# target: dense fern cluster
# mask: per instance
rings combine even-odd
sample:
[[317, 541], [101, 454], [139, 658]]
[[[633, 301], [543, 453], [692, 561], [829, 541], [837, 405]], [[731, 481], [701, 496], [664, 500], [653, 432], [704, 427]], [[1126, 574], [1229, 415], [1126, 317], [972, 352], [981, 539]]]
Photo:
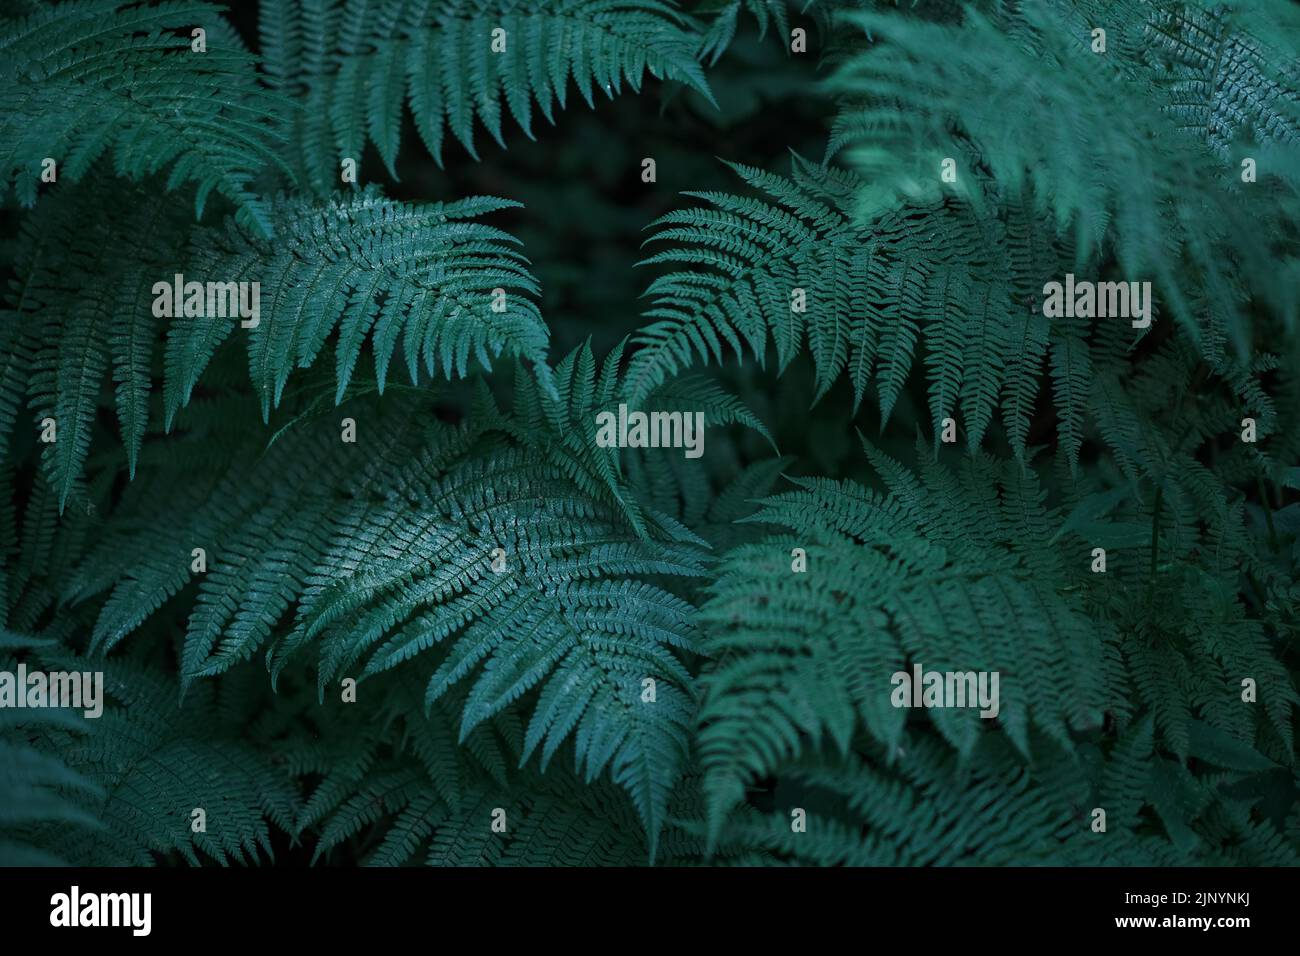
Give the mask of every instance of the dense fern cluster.
[[[1300, 604], [1300, 349], [1295, 339], [1300, 252], [1300, 21], [1286, 3], [1065, 0], [894, 3], [628, 0], [269, 0], [246, 12], [195, 1], [8, 3], [0, 26], [6, 269], [0, 340], [0, 670], [102, 672], [104, 714], [0, 706], [0, 864], [333, 863], [466, 865], [923, 864], [1294, 864], [1300, 861], [1295, 623]], [[1152, 285], [1152, 323], [1044, 311], [1044, 287], [1066, 276]], [[998, 674], [998, 711], [897, 707], [892, 676], [914, 669]], [[703, 415], [704, 454], [599, 441], [599, 417], [631, 409]], [[172, 280], [260, 284], [256, 318], [156, 307]]]

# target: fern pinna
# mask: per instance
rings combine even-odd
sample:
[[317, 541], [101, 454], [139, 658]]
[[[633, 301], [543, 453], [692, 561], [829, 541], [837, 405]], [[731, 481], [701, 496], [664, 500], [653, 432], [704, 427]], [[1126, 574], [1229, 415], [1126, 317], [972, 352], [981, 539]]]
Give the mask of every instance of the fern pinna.
[[[1300, 520], [1300, 354], [1295, 343], [1300, 25], [1284, 4], [1112, 0], [893, 4], [642, 0], [279, 0], [228, 10], [203, 2], [16, 1], [0, 20], [6, 271], [0, 351], [0, 856], [3, 864], [730, 865], [1292, 865], [1300, 861], [1296, 733]], [[18, 695], [17, 672], [100, 678], [94, 708]]]

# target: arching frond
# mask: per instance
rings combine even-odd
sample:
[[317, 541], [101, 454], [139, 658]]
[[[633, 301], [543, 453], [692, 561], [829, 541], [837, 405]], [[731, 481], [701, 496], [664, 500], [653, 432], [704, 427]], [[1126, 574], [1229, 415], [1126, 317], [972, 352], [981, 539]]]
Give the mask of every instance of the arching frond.
[[377, 17], [369, 4], [352, 0], [277, 0], [264, 6], [261, 28], [270, 72], [281, 88], [300, 98], [290, 120], [291, 136], [308, 179], [324, 189], [340, 182], [341, 162], [359, 163], [366, 143], [373, 143], [395, 179], [404, 105], [409, 109], [423, 144], [441, 166], [446, 142], [453, 137], [476, 160], [475, 127], [480, 125], [503, 147], [503, 121], [506, 111], [531, 139], [536, 111], [549, 122], [567, 105], [570, 80], [590, 107], [598, 91], [612, 98], [625, 85], [639, 92], [646, 72], [657, 79], [678, 81], [712, 98], [695, 54], [695, 37], [682, 13], [665, 0], [458, 0], [450, 3], [409, 0], [388, 5]]

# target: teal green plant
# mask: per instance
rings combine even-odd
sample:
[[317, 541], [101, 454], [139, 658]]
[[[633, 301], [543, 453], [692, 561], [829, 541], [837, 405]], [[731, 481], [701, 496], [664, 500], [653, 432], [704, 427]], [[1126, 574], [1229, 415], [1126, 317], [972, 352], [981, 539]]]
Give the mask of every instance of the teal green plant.
[[[1113, 0], [899, 4], [772, 0], [446, 0], [274, 0], [227, 12], [208, 3], [15, 2], [0, 21], [5, 275], [0, 324], [0, 669], [102, 672], [104, 713], [0, 706], [0, 863], [116, 865], [1296, 865], [1300, 851], [1296, 726], [1300, 585], [1300, 350], [1295, 341], [1299, 30], [1283, 4]], [[1044, 285], [1067, 276], [1152, 283], [1153, 323], [1044, 312]], [[897, 706], [894, 676], [920, 668], [999, 675], [998, 711]], [[597, 416], [620, 408], [704, 416], [704, 454], [598, 441]], [[182, 280], [259, 284], [256, 319], [155, 307]], [[644, 288], [640, 319], [589, 303], [629, 303]]]

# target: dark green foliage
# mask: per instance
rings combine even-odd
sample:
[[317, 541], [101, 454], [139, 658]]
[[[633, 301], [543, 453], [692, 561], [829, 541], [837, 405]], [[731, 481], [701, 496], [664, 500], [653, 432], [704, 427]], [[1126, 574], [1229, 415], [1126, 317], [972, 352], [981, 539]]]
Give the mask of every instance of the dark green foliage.
[[[572, 732], [589, 779], [607, 769], [631, 791], [653, 837], [685, 750], [691, 677], [673, 652], [692, 649], [691, 605], [653, 583], [653, 577], [703, 574], [700, 550], [685, 528], [649, 513], [643, 516], [650, 540], [638, 536], [619, 502], [625, 494], [611, 468], [570, 457], [560, 443], [570, 413], [525, 378], [516, 419], [503, 419], [487, 397], [472, 407], [466, 427], [452, 428], [429, 416], [429, 404], [413, 400], [381, 412], [373, 403], [343, 409], [378, 434], [359, 440], [350, 459], [332, 454], [339, 437], [334, 422], [294, 425], [260, 458], [256, 444], [233, 454], [227, 474], [168, 492], [174, 471], [150, 468], [127, 492], [137, 507], [124, 506], [125, 541], [111, 533], [73, 577], [73, 595], [83, 599], [114, 583], [93, 631], [92, 648], [111, 649], [187, 583], [189, 542], [203, 542], [214, 568], [201, 579], [180, 662], [182, 684], [217, 674], [263, 650], [276, 677], [302, 647], [315, 646], [321, 694], [351, 673], [367, 679], [443, 645], [449, 649], [423, 696], [428, 708], [466, 677], [475, 677], [460, 719], [460, 738], [537, 686], [523, 757], [538, 749], [544, 765]], [[590, 375], [590, 352], [563, 363], [557, 373], [567, 393], [569, 376]], [[658, 707], [644, 707], [638, 701], [643, 676], [661, 680]], [[132, 510], [161, 519], [144, 539]], [[292, 626], [268, 644], [277, 623], [291, 609]], [[497, 548], [505, 565], [494, 571]]]
[[[253, 190], [253, 181], [263, 168], [277, 164], [280, 144], [274, 133], [275, 118], [285, 106], [257, 82], [256, 61], [220, 14], [220, 8], [206, 3], [169, 2], [154, 7], [103, 0], [72, 0], [6, 23], [0, 41], [4, 64], [3, 173], [6, 193], [12, 188], [26, 206], [35, 201], [44, 157], [57, 158], [60, 179], [80, 180], [110, 150], [115, 173], [138, 178], [169, 168], [167, 187], [193, 182], [198, 186], [194, 205], [201, 215], [207, 197], [213, 190], [237, 205], [241, 219], [266, 234], [271, 230], [265, 203]], [[191, 28], [204, 29], [206, 53], [192, 53]]]
[[475, 125], [480, 125], [503, 147], [503, 113], [507, 112], [531, 139], [535, 110], [550, 124], [567, 105], [570, 80], [589, 107], [598, 91], [612, 98], [625, 84], [638, 92], [645, 75], [684, 83], [708, 95], [708, 85], [694, 56], [694, 37], [682, 15], [670, 3], [654, 0], [460, 0], [451, 3], [410, 0], [375, 6], [362, 0], [274, 0], [264, 5], [261, 34], [267, 69], [278, 89], [298, 94], [297, 107], [285, 118], [307, 180], [324, 189], [339, 181], [340, 162], [359, 159], [367, 141], [374, 144], [395, 179], [404, 105], [408, 105], [421, 141], [441, 166], [448, 132], [476, 160]]
[[[936, 194], [941, 183], [931, 172], [954, 153], [954, 129], [975, 148], [960, 157], [953, 191], [978, 207], [1032, 200], [1038, 216], [1076, 238], [1075, 271], [1081, 271], [1101, 245], [1125, 275], [1145, 278], [1161, 288], [1162, 302], [1212, 362], [1220, 362], [1227, 344], [1239, 358], [1252, 343], [1245, 302], [1251, 294], [1282, 315], [1288, 333], [1294, 330], [1296, 257], [1289, 235], [1300, 206], [1300, 171], [1294, 150], [1300, 131], [1300, 92], [1286, 58], [1249, 39], [1221, 43], [1207, 72], [1202, 37], [1228, 30], [1218, 17], [1122, 1], [1084, 5], [1101, 9], [1086, 14], [1074, 3], [1009, 4], [991, 18], [974, 11], [960, 24], [925, 24], [894, 15], [860, 15], [852, 20], [877, 41], [841, 66], [833, 85], [846, 94], [831, 151], [844, 150], [872, 183], [861, 199], [864, 214], [871, 215], [895, 193]], [[1239, 162], [1252, 156], [1267, 189], [1241, 183]], [[1109, 23], [1105, 53], [1092, 52], [1091, 29]], [[1209, 89], [1215, 98], [1204, 106], [1192, 99]], [[1122, 121], [1112, 107], [1125, 103]], [[1197, 203], [1182, 201], [1195, 188]]]
[[[34, 646], [27, 666], [52, 671], [77, 671], [91, 666], [104, 671], [103, 714], [91, 719], [63, 711], [2, 711], [27, 744], [14, 751], [14, 740], [5, 740], [6, 762], [15, 774], [7, 780], [4, 831], [41, 848], [39, 854], [21, 844], [2, 843], [6, 864], [56, 862], [98, 866], [151, 865], [156, 855], [175, 855], [197, 865], [201, 856], [224, 863], [249, 863], [271, 852], [269, 827], [290, 828], [299, 798], [286, 773], [242, 734], [254, 710], [235, 697], [244, 691], [236, 684], [206, 688], [177, 712], [175, 682], [155, 666], [122, 660], [106, 663], [51, 651], [44, 643], [8, 635], [5, 646]], [[201, 808], [211, 823], [201, 831], [193, 829], [191, 813]]]
[[[864, 226], [854, 221], [851, 207], [864, 184], [851, 175], [796, 159], [792, 179], [741, 167], [736, 172], [767, 195], [761, 200], [721, 193], [699, 194], [716, 208], [673, 212], [663, 218], [654, 240], [673, 245], [646, 260], [647, 264], [672, 263], [688, 267], [655, 280], [647, 291], [658, 303], [646, 315], [656, 320], [640, 333], [630, 373], [635, 395], [700, 359], [722, 361], [726, 353], [751, 351], [761, 363], [772, 337], [778, 372], [803, 350], [811, 353], [817, 370], [815, 401], [844, 373], [853, 382], [855, 407], [874, 384], [883, 423], [888, 421], [924, 339], [934, 425], [961, 408], [970, 447], [978, 447], [999, 404], [1017, 449], [1022, 448], [1049, 333], [1023, 306], [1024, 291], [1041, 286], [1041, 277], [1054, 275], [1060, 258], [1050, 238], [1023, 215], [1006, 224], [980, 222], [965, 209], [938, 203], [912, 207]], [[1079, 415], [1084, 398], [1078, 389], [1058, 396], [1063, 423]], [[803, 290], [803, 302], [793, 302], [794, 289]]]
[[[100, 820], [85, 806], [102, 794], [92, 780], [69, 764], [68, 758], [38, 746], [42, 735], [85, 733], [89, 729], [81, 715], [61, 710], [22, 710], [0, 709], [0, 764], [5, 782], [4, 800], [0, 807], [0, 861], [7, 865], [50, 865], [70, 862], [58, 854], [58, 844], [41, 838], [48, 828], [56, 832], [61, 841], [73, 846], [76, 840], [103, 829]], [[54, 645], [55, 641], [29, 638], [7, 632], [0, 632], [0, 666], [12, 672], [18, 659], [14, 652], [38, 650]]]
[[[1281, 3], [855, 2], [608, 0], [272, 0], [247, 8], [78, 1], [8, 5], [1, 26], [5, 273], [0, 348], [0, 670], [103, 672], [103, 712], [0, 706], [0, 865], [1296, 865], [1300, 860], [1296, 642], [1300, 635], [1300, 354], [1296, 332], [1300, 22]], [[1154, 321], [1044, 314], [1044, 285], [1065, 277], [1152, 283]], [[913, 668], [998, 675], [997, 716], [969, 707], [897, 707], [894, 677]], [[704, 416], [703, 448], [608, 446], [598, 416], [629, 410]], [[259, 317], [168, 309], [173, 278], [260, 285]]]
[[[154, 283], [174, 276], [219, 276], [222, 282], [258, 281], [265, 289], [264, 319], [247, 330], [248, 374], [261, 402], [263, 419], [279, 403], [292, 369], [312, 365], [337, 330], [334, 358], [337, 400], [345, 394], [364, 344], [369, 340], [381, 391], [399, 343], [412, 381], [421, 374], [466, 375], [472, 360], [485, 367], [503, 353], [542, 362], [546, 353], [547, 331], [529, 295], [537, 285], [510, 235], [474, 220], [509, 203], [482, 197], [418, 207], [383, 199], [376, 190], [319, 202], [276, 200], [268, 210], [279, 237], [270, 245], [233, 225], [223, 229], [188, 226], [166, 199], [106, 186], [87, 193], [58, 193], [22, 237], [24, 252], [10, 295], [12, 333], [17, 339], [8, 380], [16, 393], [25, 377], [39, 419], [50, 413], [64, 428], [46, 463], [65, 505], [87, 455], [101, 384], [111, 365], [117, 412], [132, 471], [149, 421], [150, 374], [156, 350], [163, 352], [164, 418], [168, 425], [191, 395], [214, 352], [239, 324], [229, 317], [203, 316], [171, 325], [164, 350], [155, 347], [163, 324], [154, 314]], [[105, 214], [88, 229], [80, 219], [84, 202], [96, 202]], [[505, 311], [492, 310], [493, 289], [505, 292]], [[48, 257], [52, 247], [63, 251], [56, 261]], [[130, 242], [115, 241], [124, 228]]]

